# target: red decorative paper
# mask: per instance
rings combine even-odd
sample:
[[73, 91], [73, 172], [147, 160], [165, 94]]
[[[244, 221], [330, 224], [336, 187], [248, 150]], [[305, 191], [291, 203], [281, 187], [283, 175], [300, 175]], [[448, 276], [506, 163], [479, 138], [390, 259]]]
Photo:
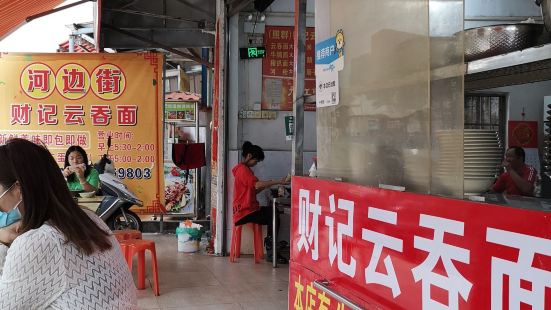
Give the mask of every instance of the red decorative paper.
[[508, 146], [519, 146], [525, 148], [538, 148], [538, 121], [508, 121]]

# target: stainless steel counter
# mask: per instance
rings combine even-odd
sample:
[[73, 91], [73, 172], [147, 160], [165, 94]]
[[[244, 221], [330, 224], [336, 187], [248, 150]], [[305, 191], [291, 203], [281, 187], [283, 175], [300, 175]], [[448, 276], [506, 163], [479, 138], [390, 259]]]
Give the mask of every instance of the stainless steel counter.
[[537, 211], [551, 212], [551, 199], [539, 198], [535, 197], [519, 196], [509, 196], [502, 194], [485, 194], [483, 197], [485, 198], [484, 202], [486, 203], [495, 204], [517, 208], [527, 209]]

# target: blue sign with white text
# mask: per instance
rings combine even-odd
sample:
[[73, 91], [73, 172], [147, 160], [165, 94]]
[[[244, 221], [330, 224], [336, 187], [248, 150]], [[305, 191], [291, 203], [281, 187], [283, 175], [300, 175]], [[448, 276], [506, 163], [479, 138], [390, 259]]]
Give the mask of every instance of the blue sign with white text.
[[316, 58], [315, 65], [328, 65], [332, 63], [338, 59], [344, 57], [344, 44], [345, 46], [344, 37], [344, 33], [341, 29], [337, 31], [336, 35], [316, 44]]
[[316, 65], [327, 65], [338, 59], [338, 55], [336, 50], [336, 46], [335, 35], [317, 44], [316, 45], [316, 59], [315, 61]]

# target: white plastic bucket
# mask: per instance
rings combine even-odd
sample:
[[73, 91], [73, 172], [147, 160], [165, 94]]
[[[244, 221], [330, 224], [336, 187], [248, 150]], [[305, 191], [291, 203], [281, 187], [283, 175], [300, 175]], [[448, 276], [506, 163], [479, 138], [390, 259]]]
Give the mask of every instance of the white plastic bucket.
[[199, 251], [199, 240], [193, 239], [193, 237], [187, 233], [183, 232], [177, 235], [178, 237], [178, 252], [190, 253], [194, 253]]

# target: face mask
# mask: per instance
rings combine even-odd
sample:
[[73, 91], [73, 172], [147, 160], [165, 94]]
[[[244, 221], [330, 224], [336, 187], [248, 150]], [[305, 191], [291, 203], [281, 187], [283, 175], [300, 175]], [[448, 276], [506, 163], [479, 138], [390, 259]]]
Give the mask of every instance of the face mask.
[[20, 200], [14, 207], [13, 209], [8, 212], [1, 212], [0, 210], [0, 227], [3, 227], [8, 226], [20, 220], [21, 219], [21, 215], [19, 211], [18, 206], [21, 204], [22, 200]]
[[[18, 207], [22, 200], [21, 200], [8, 212], [4, 212], [0, 211], [0, 227], [3, 227], [8, 226], [21, 219], [21, 215], [19, 211]], [[0, 199], [6, 195], [13, 187], [15, 183], [0, 195]]]

